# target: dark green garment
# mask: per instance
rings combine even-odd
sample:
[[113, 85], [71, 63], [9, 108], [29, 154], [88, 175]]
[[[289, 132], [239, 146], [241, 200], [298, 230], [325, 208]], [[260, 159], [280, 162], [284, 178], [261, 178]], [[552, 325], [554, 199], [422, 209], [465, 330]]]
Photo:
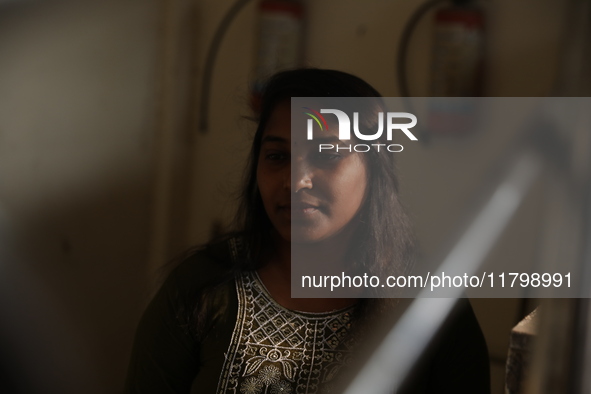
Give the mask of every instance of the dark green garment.
[[[182, 262], [169, 276], [147, 308], [139, 324], [134, 343], [126, 384], [126, 393], [161, 394], [215, 393], [219, 376], [236, 319], [237, 303], [236, 293], [233, 281], [222, 281], [229, 273], [231, 260], [229, 253], [220, 255], [218, 250], [200, 250]], [[226, 299], [218, 298], [211, 302], [219, 305], [223, 315], [215, 317], [215, 323], [207, 328], [207, 332], [202, 341], [198, 339], [189, 323], [189, 317], [193, 312], [191, 308], [204, 290]], [[210, 286], [221, 282], [213, 291]]]
[[[236, 288], [231, 274], [232, 258], [229, 248], [216, 246], [196, 253], [182, 262], [170, 275], [148, 307], [141, 320], [136, 335], [126, 385], [126, 394], [211, 394], [216, 393], [220, 376], [236, 322], [238, 307]], [[430, 351], [410, 377], [403, 393], [445, 393], [449, 392], [477, 394], [490, 392], [488, 355], [483, 336], [469, 303], [464, 300], [459, 303], [456, 312], [436, 339]], [[200, 340], [189, 325], [188, 317], [205, 292], [208, 304], [213, 306], [205, 333]]]

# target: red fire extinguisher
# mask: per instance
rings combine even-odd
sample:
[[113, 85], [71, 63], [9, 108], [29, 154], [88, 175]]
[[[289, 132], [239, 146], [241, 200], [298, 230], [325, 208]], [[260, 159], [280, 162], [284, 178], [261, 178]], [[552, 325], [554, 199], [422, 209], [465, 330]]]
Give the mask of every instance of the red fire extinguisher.
[[[304, 32], [304, 7], [301, 0], [262, 0], [259, 7], [260, 16], [258, 55], [256, 60], [255, 77], [251, 91], [251, 104], [255, 114], [258, 113], [262, 83], [269, 76], [282, 69], [294, 68], [300, 66], [302, 62], [302, 48]], [[216, 57], [225, 34], [234, 19], [251, 0], [236, 0], [221, 20], [216, 30], [208, 50], [204, 67], [201, 92], [200, 107], [201, 118], [200, 123], [200, 130], [204, 133], [208, 130], [209, 96]]]
[[438, 10], [434, 17], [434, 27], [431, 75], [431, 95], [435, 97], [474, 97], [482, 95], [483, 80], [484, 34], [484, 16], [481, 10], [465, 2], [456, 1], [454, 5]]
[[253, 109], [257, 112], [260, 96], [264, 81], [270, 76], [278, 71], [297, 67], [302, 65], [303, 58], [304, 18], [305, 10], [302, 2], [295, 0], [262, 0], [259, 7], [260, 14], [258, 46], [255, 69], [255, 78], [252, 89]]
[[429, 102], [429, 127], [431, 134], [448, 135], [463, 135], [476, 129], [478, 120], [478, 101], [474, 97], [482, 96], [483, 92], [484, 42], [485, 20], [482, 11], [466, 2], [460, 2], [456, 1], [454, 5], [438, 10], [434, 15], [433, 44], [431, 71], [431, 98]]
[[[440, 9], [435, 12], [433, 23], [433, 35], [432, 58], [430, 70], [430, 85], [429, 96], [435, 97], [429, 100], [429, 119], [426, 125], [419, 128], [420, 140], [427, 144], [433, 135], [464, 134], [473, 128], [477, 118], [477, 102], [466, 98], [482, 96], [484, 83], [485, 25], [485, 13], [475, 5], [476, 0], [451, 0], [452, 4]], [[450, 0], [425, 0], [410, 17], [402, 32], [397, 57], [397, 73], [401, 97], [412, 97], [413, 95], [408, 83], [407, 70], [407, 54], [411, 37], [420, 20], [433, 8], [445, 3], [450, 3]], [[406, 100], [408, 107], [412, 108], [410, 101]]]

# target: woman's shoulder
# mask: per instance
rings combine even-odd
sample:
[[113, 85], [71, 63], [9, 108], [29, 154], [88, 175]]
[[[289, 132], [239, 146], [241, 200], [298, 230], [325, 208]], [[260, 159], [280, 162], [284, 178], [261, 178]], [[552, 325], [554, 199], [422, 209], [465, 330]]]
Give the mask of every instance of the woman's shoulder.
[[178, 258], [175, 266], [169, 274], [165, 283], [172, 285], [178, 289], [196, 289], [229, 277], [240, 271], [240, 263], [242, 256], [242, 242], [239, 235], [229, 235], [219, 239], [215, 240], [201, 246], [191, 249]]

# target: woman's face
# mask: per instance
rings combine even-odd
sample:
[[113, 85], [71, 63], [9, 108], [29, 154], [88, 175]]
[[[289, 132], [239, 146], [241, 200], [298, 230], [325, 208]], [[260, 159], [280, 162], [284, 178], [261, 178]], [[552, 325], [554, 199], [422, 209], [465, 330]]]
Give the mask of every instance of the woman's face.
[[342, 232], [346, 228], [354, 228], [352, 220], [359, 211], [364, 201], [367, 187], [367, 166], [360, 153], [351, 153], [343, 150], [318, 152], [319, 137], [324, 142], [346, 147], [350, 142], [338, 141], [338, 127], [329, 127], [329, 131], [319, 132], [313, 141], [306, 140], [306, 129], [291, 134], [290, 102], [286, 101], [276, 106], [263, 132], [257, 170], [258, 185], [265, 209], [272, 224], [283, 239], [295, 242], [314, 242], [324, 240]]

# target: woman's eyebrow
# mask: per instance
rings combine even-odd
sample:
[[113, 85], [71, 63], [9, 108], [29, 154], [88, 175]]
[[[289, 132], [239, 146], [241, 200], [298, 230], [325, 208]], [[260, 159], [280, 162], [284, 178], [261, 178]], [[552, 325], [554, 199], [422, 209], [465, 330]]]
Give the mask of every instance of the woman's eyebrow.
[[271, 135], [267, 135], [262, 139], [261, 144], [268, 143], [266, 142], [271, 142], [288, 143], [288, 140], [282, 137]]

